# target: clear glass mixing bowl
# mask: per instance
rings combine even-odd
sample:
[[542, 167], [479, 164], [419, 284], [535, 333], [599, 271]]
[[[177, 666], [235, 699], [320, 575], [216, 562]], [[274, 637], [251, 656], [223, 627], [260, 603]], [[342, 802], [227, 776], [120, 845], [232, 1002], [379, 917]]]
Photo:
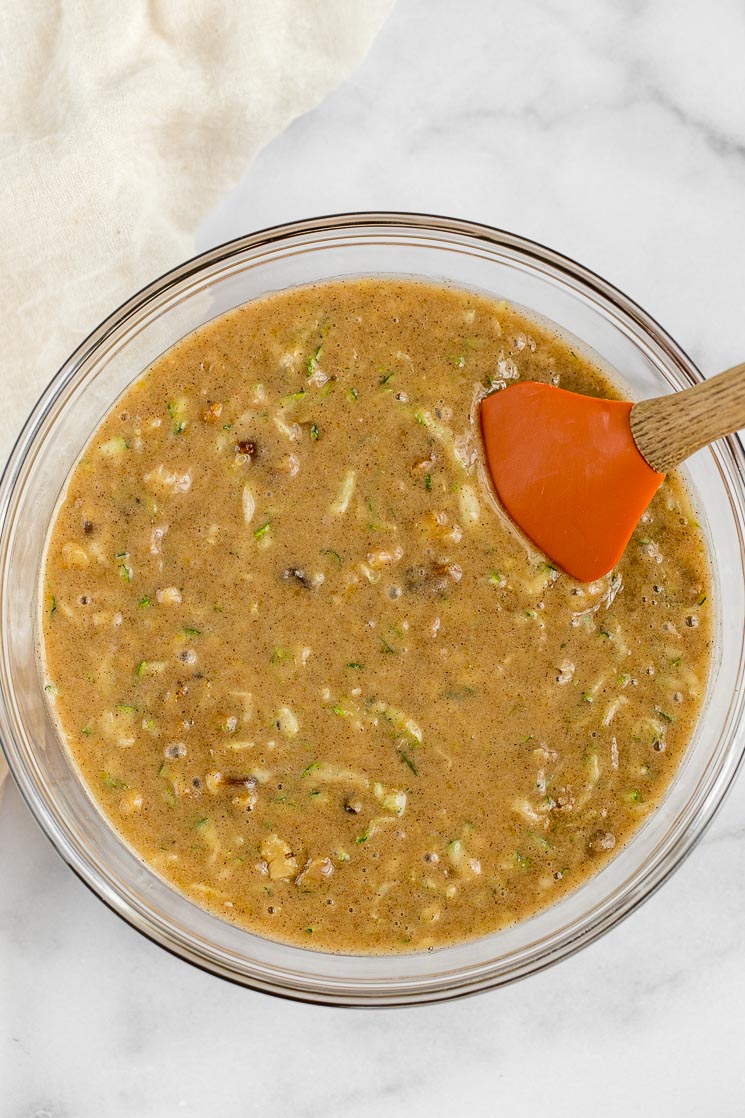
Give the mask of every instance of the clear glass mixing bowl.
[[599, 355], [632, 397], [654, 396], [689, 386], [702, 378], [688, 357], [649, 315], [605, 281], [558, 253], [508, 233], [459, 220], [391, 213], [366, 213], [308, 220], [250, 235], [199, 256], [148, 286], [107, 318], [64, 364], [36, 406], [11, 455], [0, 486], [0, 732], [10, 769], [34, 817], [67, 863], [107, 905], [153, 941], [213, 973], [268, 992], [321, 1003], [364, 1006], [423, 1003], [489, 989], [553, 964], [610, 929], [660, 886], [700, 838], [732, 782], [743, 756], [745, 596], [743, 450], [734, 437], [697, 454], [687, 466], [688, 480], [709, 542], [715, 580], [717, 617], [714, 659], [706, 705], [684, 760], [663, 803], [609, 865], [564, 900], [529, 920], [479, 940], [426, 954], [364, 957], [336, 956], [276, 943], [236, 928], [201, 909], [166, 884], [124, 844], [90, 799], [52, 725], [41, 689], [35, 649], [37, 580], [45, 537], [60, 488], [84, 444], [118, 395], [154, 358], [188, 332], [227, 309], [272, 291], [324, 279], [376, 274], [417, 277], [475, 289], [516, 302], [558, 324]]

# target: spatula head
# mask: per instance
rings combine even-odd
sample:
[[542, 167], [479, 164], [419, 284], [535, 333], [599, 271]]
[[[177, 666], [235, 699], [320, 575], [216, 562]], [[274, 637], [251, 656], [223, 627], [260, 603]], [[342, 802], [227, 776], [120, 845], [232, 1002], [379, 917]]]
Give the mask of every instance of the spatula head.
[[497, 493], [503, 505], [522, 531], [561, 568], [580, 581], [593, 581], [609, 572], [620, 558], [637, 523], [665, 476], [653, 470], [638, 451], [630, 430], [631, 403], [592, 398], [540, 383], [524, 382], [487, 396], [481, 403], [481, 420], [488, 467]]

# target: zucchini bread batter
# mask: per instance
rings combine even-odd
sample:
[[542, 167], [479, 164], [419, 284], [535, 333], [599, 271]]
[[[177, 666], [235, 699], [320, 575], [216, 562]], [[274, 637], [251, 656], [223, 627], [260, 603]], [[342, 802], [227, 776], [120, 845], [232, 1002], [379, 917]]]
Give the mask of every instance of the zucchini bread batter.
[[555, 568], [514, 530], [498, 507], [484, 472], [477, 406], [480, 396], [521, 379], [545, 381], [592, 395], [618, 396], [602, 373], [564, 340], [514, 309], [473, 293], [406, 281], [369, 279], [290, 290], [238, 308], [203, 327], [162, 356], [117, 400], [70, 476], [50, 534], [41, 589], [44, 683], [62, 734], [94, 801], [120, 834], [156, 872], [198, 904], [256, 933], [316, 949], [357, 954], [425, 950], [485, 934], [552, 904], [611, 858], [660, 800], [689, 742], [706, 689], [711, 643], [711, 586], [703, 538], [679, 477], [666, 479], [613, 573], [593, 584], [579, 584]]

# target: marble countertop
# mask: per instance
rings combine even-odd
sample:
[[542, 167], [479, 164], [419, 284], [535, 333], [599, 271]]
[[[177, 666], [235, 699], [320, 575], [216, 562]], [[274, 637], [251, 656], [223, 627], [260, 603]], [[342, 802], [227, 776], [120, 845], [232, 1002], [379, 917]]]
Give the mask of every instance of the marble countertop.
[[[548, 972], [478, 999], [423, 1009], [353, 1013], [281, 1002], [228, 985], [168, 956], [117, 919], [66, 870], [9, 786], [0, 813], [0, 1115], [4, 1118], [164, 1118], [174, 1115], [378, 1118], [532, 1113], [626, 1115], [631, 1109], [666, 1117], [745, 1114], [745, 780], [741, 779], [705, 838], [674, 878], [635, 915], [599, 942]], [[322, 213], [379, 208], [441, 212], [489, 222], [550, 244], [595, 269], [635, 297], [678, 339], [705, 371], [715, 372], [745, 357], [745, 8], [736, 0], [706, 6], [678, 0], [524, 0], [399, 0], [387, 25], [353, 78], [268, 147], [197, 233], [200, 249], [271, 223]]]

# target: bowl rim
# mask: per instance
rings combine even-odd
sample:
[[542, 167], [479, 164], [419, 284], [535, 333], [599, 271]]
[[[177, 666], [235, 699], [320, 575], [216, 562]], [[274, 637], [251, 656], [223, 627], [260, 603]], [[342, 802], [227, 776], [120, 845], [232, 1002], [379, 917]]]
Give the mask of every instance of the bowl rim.
[[[598, 296], [605, 309], [609, 303], [622, 311], [643, 335], [657, 344], [685, 381], [693, 385], [705, 379], [693, 361], [658, 321], [621, 290], [587, 267], [542, 243], [487, 224], [433, 214], [404, 211], [349, 211], [276, 224], [232, 239], [193, 256], [149, 282], [124, 301], [95, 327], [64, 361], [37, 400], [11, 448], [0, 479], [0, 537], [4, 537], [10, 503], [24, 461], [57, 398], [80, 367], [112, 333], [147, 304], [197, 274], [252, 249], [266, 248], [301, 236], [394, 228], [405, 232], [459, 236], [510, 250], [525, 260], [545, 264], [565, 282]], [[638, 891], [628, 888], [611, 909], [582, 928], [562, 933], [550, 950], [526, 961], [511, 973], [468, 978], [436, 988], [438, 979], [430, 979], [427, 989], [379, 994], [371, 985], [346, 996], [336, 988], [325, 994], [312, 985], [283, 985], [254, 975], [238, 974], [219, 961], [168, 937], [120, 892], [112, 892], [84, 860], [77, 859], [56, 818], [39, 806], [38, 790], [9, 745], [5, 698], [0, 686], [0, 749], [5, 755], [11, 775], [35, 821], [65, 863], [106, 906], [147, 939], [194, 966], [236, 984], [290, 1000], [359, 1008], [421, 1005], [458, 999], [514, 982], [530, 974], [537, 973], [576, 953], [622, 922], [667, 881], [700, 841], [727, 797], [745, 759], [745, 744], [734, 731], [721, 763], [729, 762], [723, 781], [721, 772], [670, 848], [644, 879], [644, 888]], [[723, 439], [740, 479], [745, 476], [745, 452], [737, 435]]]

